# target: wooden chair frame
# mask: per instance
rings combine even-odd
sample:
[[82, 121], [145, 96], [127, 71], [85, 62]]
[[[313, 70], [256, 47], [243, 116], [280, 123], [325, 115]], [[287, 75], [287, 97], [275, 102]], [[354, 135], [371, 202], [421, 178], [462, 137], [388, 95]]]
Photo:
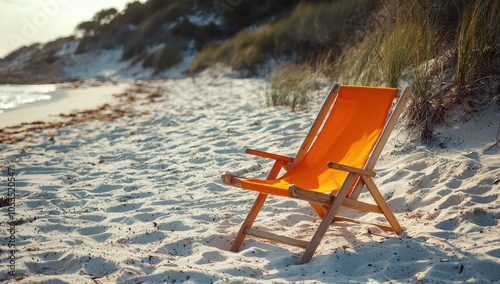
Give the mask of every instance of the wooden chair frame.
[[[231, 245], [230, 250], [237, 253], [247, 235], [271, 240], [304, 248], [305, 250], [298, 260], [299, 264], [306, 263], [311, 259], [330, 225], [336, 221], [347, 221], [357, 223], [367, 223], [359, 220], [336, 216], [341, 206], [367, 212], [379, 213], [385, 216], [389, 224], [371, 224], [396, 233], [402, 232], [402, 228], [372, 179], [375, 175], [373, 169], [392, 131], [404, 109], [411, 95], [410, 89], [398, 90], [394, 98], [397, 100], [381, 134], [365, 165], [362, 169], [329, 162], [328, 167], [341, 171], [345, 171], [349, 173], [336, 194], [328, 194], [302, 189], [294, 185], [289, 186], [289, 197], [308, 201], [322, 218], [320, 225], [309, 242], [251, 228], [265, 201], [268, 194], [259, 193], [254, 204]], [[336, 83], [331, 89], [326, 100], [295, 158], [288, 157], [251, 149], [247, 149], [246, 153], [275, 160], [274, 164], [266, 179], [276, 179], [282, 169], [288, 171], [303, 158], [313, 143], [316, 136], [320, 130], [326, 117], [331, 109], [340, 90], [341, 86]], [[221, 176], [224, 183], [232, 186], [241, 187], [241, 182], [245, 178], [226, 173]], [[365, 186], [375, 201], [374, 205], [357, 200], [361, 191]], [[349, 193], [351, 185], [356, 182], [353, 190]]]

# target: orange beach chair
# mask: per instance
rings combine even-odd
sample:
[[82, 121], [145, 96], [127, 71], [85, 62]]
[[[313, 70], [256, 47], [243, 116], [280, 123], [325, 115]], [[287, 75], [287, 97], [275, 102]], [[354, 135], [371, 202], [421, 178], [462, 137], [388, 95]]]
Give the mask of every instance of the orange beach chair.
[[[296, 156], [293, 158], [255, 150], [247, 149], [246, 153], [276, 160], [266, 179], [249, 179], [226, 172], [221, 177], [225, 184], [259, 192], [258, 197], [236, 236], [229, 250], [238, 251], [247, 235], [305, 248], [305, 250], [297, 262], [306, 263], [311, 259], [328, 228], [333, 222], [344, 221], [359, 223], [366, 223], [359, 220], [347, 218], [338, 215], [341, 206], [355, 209], [361, 211], [379, 213], [385, 216], [389, 224], [372, 224], [387, 230], [391, 230], [397, 233], [401, 232], [402, 228], [372, 179], [375, 175], [373, 169], [381, 153], [411, 94], [410, 89], [352, 86], [342, 86], [335, 84], [331, 89], [325, 102]], [[308, 201], [322, 220], [310, 242], [251, 228], [268, 195], [280, 196]], [[357, 200], [361, 190], [366, 187], [374, 200], [374, 204], [363, 202]], [[283, 169], [285, 174], [278, 176]]]

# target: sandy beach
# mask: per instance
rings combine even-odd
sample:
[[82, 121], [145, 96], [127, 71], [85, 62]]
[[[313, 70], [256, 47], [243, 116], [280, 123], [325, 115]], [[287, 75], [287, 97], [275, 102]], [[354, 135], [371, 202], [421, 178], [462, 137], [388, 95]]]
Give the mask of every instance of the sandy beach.
[[[405, 231], [399, 235], [383, 231], [373, 226], [338, 223], [330, 228], [312, 260], [305, 265], [295, 265], [294, 258], [303, 250], [248, 237], [239, 253], [227, 251], [233, 238], [253, 203], [256, 193], [226, 186], [219, 178], [222, 172], [253, 169], [247, 176], [265, 176], [271, 165], [269, 161], [244, 154], [244, 148], [250, 148], [293, 156], [299, 148], [325, 97], [329, 86], [315, 92], [305, 110], [292, 113], [288, 107], [266, 107], [265, 101], [266, 80], [254, 78], [236, 78], [228, 74], [205, 71], [191, 78], [71, 90], [72, 95], [94, 93], [93, 107], [63, 98], [44, 107], [54, 110], [68, 109], [67, 104], [84, 108], [96, 107], [107, 102], [112, 106], [102, 111], [107, 115], [126, 109], [125, 114], [108, 121], [90, 117], [72, 125], [55, 129], [48, 127], [29, 132], [29, 138], [16, 143], [0, 145], [2, 168], [2, 195], [6, 195], [8, 173], [14, 171], [16, 196], [13, 214], [9, 215], [8, 206], [0, 209], [2, 243], [0, 249], [0, 281], [14, 283], [379, 283], [495, 283], [500, 281], [500, 182], [500, 147], [495, 144], [499, 118], [499, 106], [493, 102], [485, 111], [471, 114], [465, 121], [460, 115], [448, 117], [449, 123], [435, 129], [436, 141], [433, 146], [425, 146], [409, 138], [401, 122], [394, 131], [375, 169], [377, 175], [374, 179]], [[320, 222], [306, 202], [271, 196], [256, 221], [257, 227], [308, 240]], [[346, 213], [375, 223], [379, 218], [352, 211]], [[16, 118], [2, 119], [2, 126], [26, 115], [17, 112]], [[8, 247], [9, 240], [14, 240], [16, 250], [13, 257]], [[110, 101], [105, 96], [133, 92], [134, 96], [116, 96]], [[41, 109], [26, 108], [24, 113], [42, 113]], [[363, 193], [360, 200], [371, 202], [367, 194]], [[13, 215], [15, 234], [8, 222]], [[14, 258], [15, 270], [8, 266]]]

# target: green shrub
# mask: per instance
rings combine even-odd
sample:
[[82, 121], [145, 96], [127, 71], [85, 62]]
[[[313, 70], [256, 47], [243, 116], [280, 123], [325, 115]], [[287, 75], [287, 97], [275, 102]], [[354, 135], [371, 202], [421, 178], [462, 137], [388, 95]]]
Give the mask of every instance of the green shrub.
[[[243, 68], [253, 70], [257, 64], [270, 56], [277, 56], [284, 53], [293, 53], [307, 49], [321, 49], [326, 46], [330, 49], [338, 49], [344, 40], [350, 40], [355, 27], [359, 27], [366, 20], [362, 20], [368, 11], [375, 6], [378, 1], [358, 0], [351, 1], [340, 1], [328, 2], [324, 1], [306, 2], [300, 2], [288, 15], [285, 11], [278, 20], [263, 25], [256, 29], [243, 29], [222, 44], [206, 46], [196, 57], [191, 66], [191, 71], [194, 72], [206, 66], [219, 62], [223, 63], [237, 69]], [[263, 11], [255, 13], [267, 13], [277, 8], [268, 2]], [[244, 8], [243, 4], [234, 11]], [[246, 15], [250, 18], [255, 18], [255, 15]], [[245, 22], [248, 18], [244, 18], [240, 21]], [[286, 6], [290, 7], [290, 2]]]
[[97, 41], [97, 37], [93, 36], [88, 36], [79, 40], [79, 42], [76, 50], [75, 53], [78, 54], [84, 53], [88, 51]]
[[219, 26], [212, 24], [214, 23], [204, 26], [200, 26], [196, 24], [192, 23], [187, 20], [186, 19], [172, 28], [171, 32], [175, 35], [187, 38], [193, 39], [196, 41], [198, 48], [200, 48], [210, 41], [215, 39], [220, 38], [223, 33]]
[[[149, 11], [148, 11], [146, 6], [140, 2], [139, 1], [135, 1], [135, 2], [128, 3], [123, 13], [123, 19], [119, 19], [123, 21], [123, 24], [129, 24], [138, 25], [149, 15]], [[114, 20], [119, 20], [115, 18]]]
[[[232, 10], [221, 15], [226, 23], [226, 26], [230, 32], [234, 33], [253, 25], [268, 21], [270, 17], [274, 17], [293, 8], [300, 0], [275, 0], [271, 1], [265, 0], [243, 0], [241, 1], [232, 1], [238, 3]], [[226, 3], [231, 1], [222, 1]]]
[[124, 49], [123, 56], [124, 59], [128, 59], [136, 55], [141, 53], [146, 46], [145, 42], [161, 29], [165, 22], [170, 21], [175, 21], [182, 13], [184, 11], [190, 8], [189, 2], [176, 2], [157, 11], [152, 15], [142, 22], [139, 27], [130, 40], [126, 45]]
[[143, 67], [152, 67], [155, 73], [157, 73], [164, 70], [174, 66], [182, 61], [182, 52], [177, 49], [170, 46], [166, 46], [159, 51], [159, 52], [146, 56], [143, 62]]
[[144, 43], [146, 39], [146, 34], [149, 27], [148, 26], [147, 22], [146, 20], [146, 24], [142, 24], [138, 29], [127, 43], [124, 48], [123, 55], [121, 56], [125, 59], [127, 59], [131, 58], [136, 55], [141, 53], [145, 48], [145, 44]]
[[215, 58], [216, 50], [218, 49], [219, 45], [219, 44], [213, 42], [209, 42], [211, 43], [206, 44], [202, 50], [196, 54], [191, 63], [189, 69], [189, 73], [192, 74], [210, 66], [211, 65], [216, 61]]
[[278, 21], [277, 23], [266, 25], [257, 30], [253, 31], [248, 29], [244, 29], [234, 36], [221, 44], [208, 44], [201, 52], [197, 54], [190, 67], [190, 72], [195, 72], [203, 68], [211, 65], [217, 62], [223, 63], [235, 69], [247, 69], [251, 70], [269, 54], [273, 54], [286, 47], [289, 48], [293, 43], [288, 41], [289, 38], [287, 34], [286, 22], [282, 21]]
[[[315, 2], [303, 1], [299, 3], [290, 16], [288, 20], [288, 25], [294, 40], [316, 44], [335, 45], [340, 44], [353, 35], [356, 28], [360, 26], [361, 22], [359, 18], [366, 12], [374, 7], [376, 1], [355, 0], [349, 1]], [[364, 13], [360, 9], [366, 9]]]

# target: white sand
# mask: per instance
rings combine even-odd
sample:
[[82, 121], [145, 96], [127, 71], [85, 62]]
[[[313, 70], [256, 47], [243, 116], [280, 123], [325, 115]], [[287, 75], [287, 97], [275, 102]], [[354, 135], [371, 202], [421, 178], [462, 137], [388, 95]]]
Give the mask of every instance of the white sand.
[[0, 114], [0, 128], [1, 128], [37, 121], [56, 121], [59, 119], [58, 115], [62, 113], [69, 113], [73, 111], [92, 109], [100, 106], [106, 103], [112, 103], [114, 99], [113, 95], [123, 93], [130, 83], [117, 83], [115, 84], [108, 84], [100, 86], [83, 86], [76, 89], [58, 88], [55, 93], [53, 99], [46, 101], [40, 101], [23, 106], [12, 110], [8, 110]]
[[[376, 183], [406, 231], [400, 236], [366, 225], [341, 224], [331, 227], [310, 263], [295, 266], [293, 256], [300, 253], [301, 249], [248, 238], [239, 253], [228, 252], [229, 246], [257, 194], [223, 185], [219, 177], [223, 171], [255, 167], [254, 175], [263, 176], [270, 166], [267, 161], [243, 154], [243, 150], [248, 147], [289, 155], [296, 152], [311, 124], [326, 92], [326, 88], [316, 96], [307, 111], [291, 113], [288, 108], [265, 108], [265, 81], [257, 79], [237, 79], [203, 73], [197, 77], [159, 82], [166, 89], [164, 102], [146, 105], [134, 105], [136, 109], [150, 113], [134, 117], [125, 116], [112, 122], [91, 121], [80, 125], [54, 130], [55, 140], [40, 132], [32, 141], [1, 147], [3, 169], [9, 166], [16, 170], [17, 187], [16, 218], [25, 222], [16, 226], [16, 275], [21, 277], [20, 283], [110, 283], [212, 283], [282, 283], [401, 282], [442, 283], [454, 282], [489, 283], [500, 281], [499, 185], [493, 182], [500, 177], [500, 147], [492, 147], [498, 124], [498, 105], [493, 105], [487, 112], [474, 114], [466, 123], [457, 122], [438, 130], [443, 147], [426, 147], [407, 140], [405, 133], [399, 129], [393, 133], [376, 168]], [[319, 223], [307, 203], [290, 199], [270, 197], [255, 224], [260, 228], [307, 239]], [[6, 264], [8, 254], [4, 243], [0, 257], [0, 265]], [[8, 236], [6, 223], [1, 223], [1, 235]], [[8, 279], [6, 267], [2, 267], [1, 281]], [[0, 220], [6, 221], [7, 211], [2, 207]], [[367, 215], [364, 219], [374, 221], [374, 217]], [[362, 200], [371, 201], [362, 193]]]

